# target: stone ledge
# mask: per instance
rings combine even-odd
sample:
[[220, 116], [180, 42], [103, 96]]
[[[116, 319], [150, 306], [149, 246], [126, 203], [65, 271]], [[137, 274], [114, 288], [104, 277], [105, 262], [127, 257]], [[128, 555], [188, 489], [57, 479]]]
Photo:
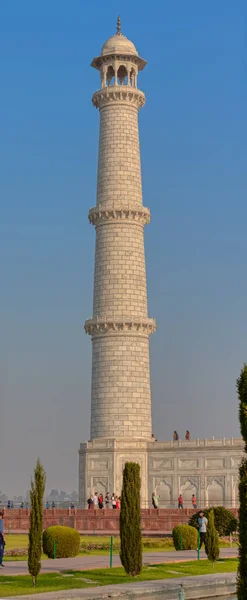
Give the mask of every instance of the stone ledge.
[[138, 109], [144, 106], [145, 102], [145, 94], [141, 91], [136, 88], [134, 88], [127, 86], [110, 86], [95, 92], [92, 97], [92, 101], [93, 105], [97, 108], [101, 108], [107, 105], [117, 103], [119, 104], [122, 103], [126, 104], [126, 102]]
[[[181, 577], [170, 580], [153, 580], [115, 585], [110, 585], [99, 587], [64, 590], [52, 592], [52, 600], [104, 600], [108, 598], [119, 598], [123, 600], [130, 600], [136, 597], [140, 600], [172, 600], [177, 600], [182, 584], [185, 594], [186, 600], [193, 600], [201, 598], [213, 599], [227, 595], [231, 595], [236, 594], [236, 575], [232, 573], [223, 573], [182, 578]], [[39, 593], [39, 600], [49, 600], [51, 597], [51, 592]], [[33, 595], [22, 596], [23, 600], [31, 600]], [[20, 596], [13, 597], [13, 600], [19, 600]]]
[[111, 332], [122, 333], [127, 335], [131, 332], [138, 333], [145, 333], [148, 335], [150, 335], [156, 331], [156, 323], [154, 319], [150, 318], [143, 319], [134, 317], [130, 318], [124, 318], [96, 317], [86, 321], [84, 327], [86, 333], [90, 335], [96, 335], [99, 333], [107, 333]]

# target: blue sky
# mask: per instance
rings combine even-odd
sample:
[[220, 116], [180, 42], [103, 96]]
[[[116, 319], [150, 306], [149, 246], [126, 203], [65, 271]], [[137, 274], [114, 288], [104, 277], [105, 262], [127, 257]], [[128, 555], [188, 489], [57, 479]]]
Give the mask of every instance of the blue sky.
[[193, 437], [239, 435], [235, 381], [247, 356], [246, 199], [247, 186], [246, 165], [247, 151], [246, 102], [246, 3], [227, 0], [134, 2], [130, 1], [42, 0], [9, 0], [0, 4], [0, 63], [1, 81], [0, 124], [0, 285], [0, 390], [1, 406], [0, 435], [1, 469], [0, 488], [9, 494], [20, 493], [27, 489], [36, 457], [40, 456], [47, 471], [48, 486], [70, 490], [77, 487], [78, 445], [89, 437], [91, 344], [83, 329], [84, 320], [91, 316], [94, 251], [94, 231], [87, 221], [88, 209], [95, 204], [99, 116], [91, 103], [91, 95], [99, 86], [98, 72], [90, 68], [91, 59], [99, 53], [103, 42], [114, 33], [117, 13], [122, 17], [122, 31], [135, 43], [140, 55], [149, 62], [137, 81], [148, 99], [140, 113], [140, 130], [144, 204], [152, 210], [152, 220], [145, 233], [150, 316], [157, 318], [158, 330], [151, 340], [153, 429], [158, 439], [169, 439], [175, 428], [183, 435], [190, 428]]

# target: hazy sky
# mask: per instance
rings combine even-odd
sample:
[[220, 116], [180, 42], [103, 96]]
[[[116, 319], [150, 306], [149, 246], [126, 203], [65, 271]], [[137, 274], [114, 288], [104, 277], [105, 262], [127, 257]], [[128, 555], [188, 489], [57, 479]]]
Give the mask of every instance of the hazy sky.
[[235, 381], [247, 356], [247, 325], [246, 228], [247, 216], [246, 27], [247, 5], [245, 0], [206, 0], [101, 1], [97, 0], [1, 0], [0, 5], [0, 279], [1, 283], [0, 304], [0, 488], [11, 496], [27, 489], [36, 458], [40, 456], [47, 472], [48, 488], [77, 489], [78, 447], [89, 435], [91, 356], [91, 343], [83, 328], [84, 321], [91, 316], [95, 229], [87, 221], [88, 209], [95, 204], [99, 117], [91, 102], [91, 95], [99, 86], [99, 74], [89, 66], [92, 58], [99, 54], [103, 42], [114, 33], [117, 14], [121, 13], [123, 33], [132, 40], [148, 65], [139, 77], [139, 87], [146, 92], [147, 102], [140, 115], [140, 127], [144, 204], [152, 210], [152, 220], [145, 233], [150, 316], [157, 318], [158, 331], [151, 339], [153, 429], [158, 439], [169, 439], [176, 428], [182, 436], [188, 427], [194, 437], [239, 435]]

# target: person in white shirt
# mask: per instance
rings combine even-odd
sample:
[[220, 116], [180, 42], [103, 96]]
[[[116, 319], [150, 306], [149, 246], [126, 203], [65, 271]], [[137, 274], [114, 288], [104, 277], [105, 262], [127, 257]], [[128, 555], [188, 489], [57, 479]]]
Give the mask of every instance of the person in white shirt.
[[207, 529], [208, 521], [206, 517], [204, 517], [203, 511], [200, 511], [198, 521], [200, 537], [200, 548], [201, 548], [203, 543], [205, 543], [206, 533]]
[[96, 491], [93, 497], [93, 500], [94, 508], [98, 508], [98, 498], [97, 493]]

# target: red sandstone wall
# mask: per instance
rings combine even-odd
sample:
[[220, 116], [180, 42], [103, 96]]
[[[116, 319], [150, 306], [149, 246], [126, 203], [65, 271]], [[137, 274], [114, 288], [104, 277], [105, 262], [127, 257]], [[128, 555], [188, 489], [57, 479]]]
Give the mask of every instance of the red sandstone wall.
[[[95, 510], [71, 509], [49, 509], [44, 511], [44, 528], [53, 525], [64, 525], [72, 527], [84, 533], [119, 533], [119, 511], [110, 509]], [[175, 526], [182, 523], [188, 523], [190, 516], [194, 513], [194, 509], [142, 509], [142, 529], [144, 534], [153, 533], [170, 533]], [[30, 511], [27, 509], [4, 509], [4, 532], [13, 532], [28, 531], [29, 525]], [[236, 508], [231, 511], [237, 516], [238, 512]]]

